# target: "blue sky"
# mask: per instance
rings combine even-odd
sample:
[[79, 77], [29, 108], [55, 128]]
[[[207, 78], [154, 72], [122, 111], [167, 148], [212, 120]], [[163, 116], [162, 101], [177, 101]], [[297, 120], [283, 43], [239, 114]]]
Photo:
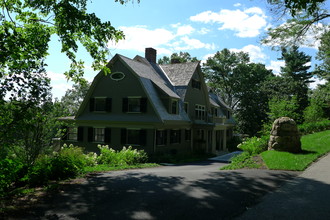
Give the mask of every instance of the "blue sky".
[[[88, 12], [93, 12], [104, 21], [110, 21], [114, 27], [124, 31], [126, 39], [117, 43], [112, 42], [108, 44], [111, 54], [109, 60], [117, 53], [132, 58], [136, 55], [144, 56], [144, 48], [151, 47], [157, 49], [158, 58], [182, 51], [187, 52], [201, 60], [205, 60], [213, 54], [225, 48], [235, 51], [244, 51], [250, 54], [251, 61], [265, 64], [267, 68], [273, 69], [274, 73], [278, 73], [283, 62], [276, 59], [281, 56], [280, 52], [272, 51], [269, 47], [261, 45], [259, 41], [264, 35], [266, 29], [276, 24], [270, 13], [266, 0], [239, 0], [235, 1], [227, 0], [169, 0], [165, 1], [155, 0], [141, 0], [140, 4], [130, 2], [124, 5], [107, 0], [89, 1]], [[60, 53], [60, 47], [56, 37], [53, 37], [50, 46], [50, 54], [47, 60], [48, 66], [47, 71], [52, 80], [53, 96], [59, 98], [64, 95], [65, 91], [71, 87], [72, 83], [67, 81], [62, 73], [68, 70], [70, 64], [65, 55]], [[91, 82], [97, 73], [91, 69], [92, 60], [82, 48], [78, 53], [79, 58], [85, 61], [85, 77]], [[313, 57], [312, 66], [315, 62], [317, 42], [311, 46], [300, 49]], [[285, 21], [275, 21], [280, 23]]]

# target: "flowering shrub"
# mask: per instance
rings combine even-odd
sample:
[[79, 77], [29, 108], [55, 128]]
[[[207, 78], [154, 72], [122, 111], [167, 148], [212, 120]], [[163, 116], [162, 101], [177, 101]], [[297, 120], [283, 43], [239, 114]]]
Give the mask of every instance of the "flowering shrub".
[[253, 137], [249, 138], [237, 146], [237, 147], [250, 154], [251, 155], [255, 155], [267, 150], [268, 140], [269, 140], [269, 136], [262, 136], [261, 138]]
[[102, 145], [98, 145], [99, 150], [100, 149], [101, 153], [97, 158], [97, 162], [100, 164], [106, 164], [114, 166], [129, 165], [133, 165], [146, 162], [148, 158], [146, 153], [142, 150], [131, 149], [133, 148], [131, 146], [127, 148], [125, 147], [120, 151], [116, 151], [106, 145], [100, 146]]

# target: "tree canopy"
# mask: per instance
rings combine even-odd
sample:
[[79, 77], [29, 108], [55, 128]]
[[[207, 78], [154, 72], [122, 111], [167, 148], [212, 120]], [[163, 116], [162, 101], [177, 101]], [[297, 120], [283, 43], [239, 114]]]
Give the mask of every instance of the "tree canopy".
[[[0, 98], [3, 98], [6, 93], [16, 88], [19, 91], [22, 86], [26, 90], [25, 84], [29, 88], [38, 86], [40, 78], [44, 78], [45, 72], [44, 67], [46, 66], [45, 59], [48, 54], [49, 44], [52, 35], [57, 35], [61, 44], [61, 52], [65, 54], [71, 62], [70, 69], [64, 74], [77, 83], [83, 75], [84, 62], [77, 59], [76, 54], [80, 45], [86, 49], [94, 61], [92, 67], [96, 70], [103, 70], [108, 73], [108, 69], [104, 66], [108, 52], [107, 45], [110, 40], [117, 41], [123, 39], [124, 35], [122, 31], [115, 29], [109, 21], [103, 22], [93, 13], [87, 13], [87, 0], [49, 0], [45, 1], [37, 0], [8, 0], [4, 1], [0, 1], [0, 63]], [[123, 4], [130, 0], [116, 0], [114, 1]]]
[[160, 64], [170, 64], [171, 62], [178, 63], [195, 62], [200, 61], [196, 58], [198, 57], [191, 57], [191, 55], [187, 52], [181, 52], [180, 50], [179, 54], [177, 53], [173, 53], [170, 57], [166, 56], [163, 56], [165, 57], [159, 59], [158, 62]]

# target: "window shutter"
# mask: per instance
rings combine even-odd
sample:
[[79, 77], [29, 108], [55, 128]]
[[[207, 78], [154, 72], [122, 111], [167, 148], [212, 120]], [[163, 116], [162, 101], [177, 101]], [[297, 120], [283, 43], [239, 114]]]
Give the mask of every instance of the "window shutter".
[[92, 127], [88, 127], [88, 142], [93, 142], [93, 128]]
[[106, 112], [111, 112], [112, 110], [112, 99], [110, 98], [106, 98]]
[[60, 129], [64, 130], [63, 134], [61, 139], [64, 140], [68, 140], [68, 127], [66, 126], [62, 126], [62, 128]]
[[111, 141], [111, 128], [105, 128], [105, 135], [104, 142], [106, 143], [110, 143]]
[[128, 112], [128, 98], [123, 98], [122, 103], [122, 112]]
[[124, 127], [122, 130], [121, 128], [121, 144], [124, 145], [126, 144], [127, 131]]
[[78, 141], [83, 141], [83, 137], [84, 127], [78, 127]]
[[147, 98], [141, 98], [140, 100], [141, 108], [141, 112], [145, 112], [143, 113], [147, 112]]
[[90, 112], [93, 112], [94, 110], [95, 102], [95, 98], [90, 98]]
[[147, 137], [147, 130], [140, 130], [140, 145], [144, 145], [142, 146], [146, 145]]

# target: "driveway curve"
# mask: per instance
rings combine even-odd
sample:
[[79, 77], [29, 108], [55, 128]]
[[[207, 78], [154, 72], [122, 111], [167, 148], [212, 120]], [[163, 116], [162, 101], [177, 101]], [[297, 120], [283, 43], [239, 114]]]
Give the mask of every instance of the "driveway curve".
[[264, 195], [277, 189], [287, 181], [298, 175], [298, 172], [280, 171], [274, 171], [259, 169], [245, 169], [234, 171], [220, 171], [219, 168], [227, 164], [207, 161], [199, 163], [151, 168], [101, 173], [90, 176], [79, 183], [66, 185], [59, 193], [50, 195], [37, 203], [32, 207], [21, 212], [15, 216], [7, 216], [7, 219], [109, 219], [181, 219], [231, 219], [241, 214], [250, 207], [258, 203]]

